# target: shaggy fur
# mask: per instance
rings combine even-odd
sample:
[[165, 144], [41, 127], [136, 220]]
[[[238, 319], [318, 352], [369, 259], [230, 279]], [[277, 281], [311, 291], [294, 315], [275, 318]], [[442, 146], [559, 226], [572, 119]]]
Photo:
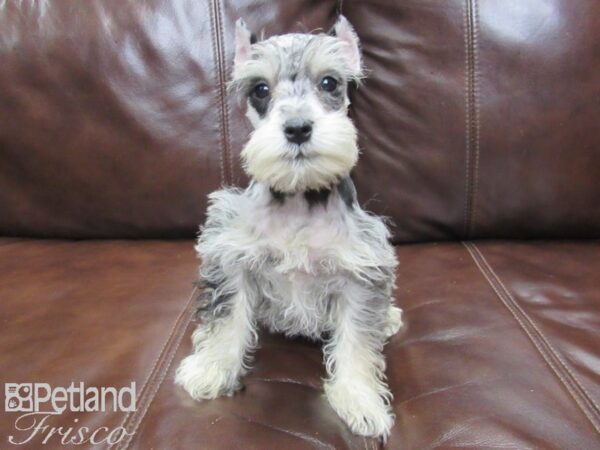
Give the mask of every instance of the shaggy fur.
[[[204, 296], [198, 312], [202, 322], [193, 334], [194, 353], [183, 360], [176, 373], [176, 381], [196, 399], [211, 399], [221, 395], [230, 395], [240, 387], [240, 379], [250, 368], [252, 352], [257, 344], [257, 326], [290, 336], [303, 336], [324, 341], [325, 364], [328, 375], [324, 389], [330, 404], [355, 433], [386, 438], [393, 422], [382, 351], [386, 339], [401, 327], [401, 311], [391, 303], [396, 263], [395, 253], [388, 241], [389, 233], [382, 220], [360, 209], [349, 173], [358, 158], [355, 127], [347, 116], [348, 99], [346, 89], [348, 81], [357, 80], [362, 76], [358, 41], [350, 24], [342, 17], [335, 26], [335, 35], [292, 34], [274, 37], [254, 44], [243, 22], [238, 22], [236, 30], [236, 50], [232, 89], [246, 100], [249, 118], [255, 129], [242, 154], [246, 170], [253, 179], [247, 189], [222, 189], [211, 194], [207, 220], [202, 230], [196, 249], [202, 258], [200, 273]], [[310, 138], [304, 143], [292, 143], [283, 132], [288, 123], [310, 124]], [[268, 96], [257, 95], [257, 89], [264, 91], [267, 85]]]

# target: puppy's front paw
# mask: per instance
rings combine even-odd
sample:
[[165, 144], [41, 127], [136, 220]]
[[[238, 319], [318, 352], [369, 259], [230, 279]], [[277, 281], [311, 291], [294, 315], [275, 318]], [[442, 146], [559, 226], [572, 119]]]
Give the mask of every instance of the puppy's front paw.
[[242, 387], [239, 381], [239, 371], [236, 365], [228, 364], [223, 360], [210, 360], [204, 356], [202, 351], [191, 355], [183, 359], [176, 372], [175, 379], [176, 384], [180, 385], [189, 393], [191, 397], [197, 400], [206, 399], [212, 399], [226, 395], [230, 396]]
[[385, 441], [389, 435], [394, 419], [391, 409], [382, 397], [373, 389], [360, 383], [326, 382], [324, 387], [327, 398], [332, 407], [353, 432], [360, 435], [379, 438]]
[[388, 310], [388, 315], [386, 321], [385, 330], [385, 334], [388, 338], [396, 334], [403, 325], [402, 316], [402, 309], [395, 306], [390, 306]]

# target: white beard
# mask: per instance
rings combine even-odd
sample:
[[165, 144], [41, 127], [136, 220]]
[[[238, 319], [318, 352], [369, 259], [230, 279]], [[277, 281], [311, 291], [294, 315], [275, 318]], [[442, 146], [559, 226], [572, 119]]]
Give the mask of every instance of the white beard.
[[319, 189], [328, 187], [349, 174], [358, 159], [359, 152], [356, 142], [356, 129], [344, 111], [323, 114], [315, 118], [311, 140], [301, 146], [304, 158], [294, 159], [298, 147], [288, 143], [282, 132], [282, 121], [275, 117], [260, 125], [252, 134], [241, 155], [247, 172], [258, 181], [266, 184], [275, 190], [284, 193], [290, 193], [313, 189]]

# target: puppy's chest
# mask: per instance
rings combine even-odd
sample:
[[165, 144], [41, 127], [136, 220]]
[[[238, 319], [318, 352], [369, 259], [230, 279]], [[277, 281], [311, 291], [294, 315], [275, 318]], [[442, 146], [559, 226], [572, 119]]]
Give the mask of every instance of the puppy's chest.
[[342, 262], [342, 256], [349, 246], [350, 238], [346, 219], [336, 206], [312, 208], [294, 208], [292, 204], [289, 208], [282, 208], [275, 210], [257, 211], [254, 224], [249, 225], [256, 245], [256, 250], [266, 262], [265, 270], [281, 274], [290, 274], [295, 273], [312, 275], [335, 274]]

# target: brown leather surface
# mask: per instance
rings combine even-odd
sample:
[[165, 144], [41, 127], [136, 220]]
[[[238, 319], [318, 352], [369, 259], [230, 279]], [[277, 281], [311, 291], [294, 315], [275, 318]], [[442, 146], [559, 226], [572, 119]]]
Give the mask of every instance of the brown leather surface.
[[362, 154], [354, 174], [359, 197], [371, 210], [391, 217], [395, 224], [395, 239], [401, 241], [458, 238], [463, 235], [465, 159], [465, 85], [463, 11], [462, 2], [454, 0], [441, 2], [414, 0], [395, 2], [372, 0], [345, 4], [344, 13], [355, 26], [361, 40], [368, 77], [352, 98], [352, 113], [359, 131]]
[[[589, 270], [578, 271], [584, 266], [597, 267], [600, 262], [600, 245], [596, 243], [542, 244], [501, 243], [463, 246], [455, 244], [398, 247], [400, 269], [397, 296], [405, 311], [407, 326], [402, 335], [395, 337], [388, 348], [390, 386], [395, 395], [394, 404], [398, 419], [388, 448], [396, 449], [450, 448], [597, 449], [600, 445], [600, 398], [597, 391], [575, 392], [571, 386], [573, 378], [598, 384], [600, 347], [589, 328], [600, 319], [600, 298], [597, 291], [579, 287], [597, 283], [597, 276]], [[468, 250], [480, 253], [506, 287], [516, 305], [524, 309], [525, 315], [513, 315], [478, 266]], [[559, 372], [555, 371], [542, 340], [552, 346], [565, 365]], [[546, 326], [543, 317], [554, 318], [555, 329]], [[541, 330], [540, 335], [528, 335], [535, 325]], [[579, 336], [567, 330], [579, 327], [583, 328]], [[517, 275], [520, 268], [531, 269], [527, 275]], [[535, 303], [537, 313], [529, 308]], [[579, 357], [588, 363], [581, 366]], [[558, 326], [565, 323], [565, 332]]]
[[557, 243], [512, 244], [508, 246], [503, 243], [479, 244], [481, 255], [473, 254], [482, 265], [488, 265], [488, 276], [505, 298], [506, 305], [511, 305], [511, 313], [522, 322], [521, 326], [538, 345], [547, 363], [552, 366], [557, 376], [565, 381], [572, 393], [580, 398], [581, 406], [591, 417], [595, 417], [596, 424], [600, 429], [600, 367], [598, 363], [598, 352], [600, 345], [600, 297], [597, 260], [600, 256], [600, 246], [598, 242], [586, 245], [561, 242]]
[[[222, 184], [245, 184], [237, 155], [250, 130], [239, 105], [227, 99], [225, 86], [231, 66], [233, 21], [242, 15], [254, 31], [269, 34], [329, 27], [340, 1], [291, 0], [286, 2], [161, 0], [57, 2], [4, 2], [0, 7], [0, 204], [0, 234], [60, 237], [192, 237], [203, 218], [207, 193]], [[362, 157], [354, 176], [362, 203], [394, 219], [396, 242], [483, 237], [599, 237], [600, 211], [595, 205], [600, 195], [600, 135], [597, 131], [600, 58], [596, 44], [600, 36], [600, 6], [592, 0], [574, 3], [563, 0], [540, 1], [449, 0], [445, 2], [362, 0], [341, 5], [361, 38], [369, 79], [353, 96], [352, 112], [361, 134]]]
[[538, 0], [488, 0], [406, 1], [364, 0], [344, 4], [344, 13], [356, 27], [363, 46], [369, 77], [353, 98], [353, 113], [360, 131], [363, 154], [355, 175], [359, 195], [376, 212], [387, 214], [396, 222], [396, 241], [434, 240], [482, 237], [600, 237], [600, 209], [595, 206], [600, 196], [600, 137], [596, 119], [600, 114], [600, 78], [596, 75], [600, 69], [600, 7], [598, 1]]
[[253, 28], [271, 33], [328, 26], [334, 21], [335, 1], [291, 0], [285, 2], [160, 0], [96, 0], [88, 1], [54, 0], [50, 2], [0, 2], [0, 212], [0, 235], [59, 237], [193, 237], [204, 217], [207, 193], [222, 185], [243, 181], [236, 156], [249, 130], [236, 105], [227, 101], [225, 88], [232, 56], [233, 24], [242, 15]]
[[[66, 387], [72, 382], [85, 382], [87, 386], [101, 386], [124, 387], [135, 381], [139, 392], [153, 367], [161, 368], [170, 355], [160, 351], [166, 343], [176, 344], [183, 326], [177, 319], [183, 314], [182, 319], [189, 320], [191, 302], [192, 284], [196, 277], [197, 261], [189, 241], [172, 242], [160, 241], [85, 241], [79, 242], [0, 239], [0, 322], [2, 326], [0, 345], [1, 418], [0, 423], [1, 448], [40, 448], [41, 439], [35, 439], [27, 445], [13, 446], [7, 443], [8, 435], [14, 435], [20, 442], [29, 434], [16, 432], [14, 422], [20, 413], [5, 413], [4, 382], [37, 382]], [[75, 426], [74, 419], [79, 419], [78, 425], [95, 429], [101, 426], [116, 427], [124, 420], [123, 413], [109, 412], [103, 413], [64, 413], [49, 419], [48, 426]], [[48, 448], [60, 448], [59, 439], [52, 439]]]
[[[245, 389], [233, 397], [198, 403], [173, 384], [173, 372], [179, 360], [190, 351], [191, 315], [189, 300], [197, 266], [190, 242], [128, 241], [91, 241], [73, 242], [2, 239], [0, 247], [0, 315], [3, 325], [0, 358], [1, 382], [41, 381], [63, 386], [76, 379], [97, 386], [121, 386], [136, 380], [139, 389], [138, 410], [133, 414], [67, 414], [54, 418], [54, 425], [69, 425], [76, 416], [90, 426], [116, 426], [122, 422], [136, 436], [117, 448], [223, 449], [320, 448], [351, 449], [377, 448], [376, 442], [351, 435], [322, 397], [322, 357], [319, 345], [263, 334], [252, 373], [244, 378]], [[397, 421], [386, 449], [456, 448], [511, 448], [596, 449], [600, 447], [600, 350], [599, 342], [600, 298], [597, 289], [597, 269], [600, 265], [600, 242], [525, 243], [495, 242], [472, 244], [424, 244], [398, 247], [399, 261], [397, 303], [405, 309], [406, 327], [385, 347]], [[0, 434], [13, 433], [14, 413], [1, 413]]]

